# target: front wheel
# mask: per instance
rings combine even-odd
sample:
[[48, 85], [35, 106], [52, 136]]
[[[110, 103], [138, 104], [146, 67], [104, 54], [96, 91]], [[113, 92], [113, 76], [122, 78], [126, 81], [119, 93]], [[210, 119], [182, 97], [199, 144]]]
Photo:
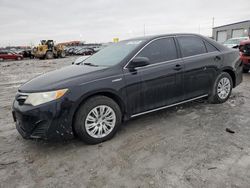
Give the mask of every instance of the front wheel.
[[214, 103], [223, 103], [228, 100], [229, 96], [230, 97], [233, 85], [232, 79], [230, 75], [228, 73], [224, 72], [220, 73], [222, 74], [219, 74], [215, 81], [213, 85], [212, 91], [209, 97], [209, 102]]
[[81, 105], [76, 114], [74, 125], [75, 132], [83, 141], [89, 144], [97, 144], [103, 142], [112, 138], [115, 134], [118, 128], [121, 123], [121, 111], [119, 105], [114, 101], [112, 99], [105, 96], [96, 96], [87, 100], [85, 103]]

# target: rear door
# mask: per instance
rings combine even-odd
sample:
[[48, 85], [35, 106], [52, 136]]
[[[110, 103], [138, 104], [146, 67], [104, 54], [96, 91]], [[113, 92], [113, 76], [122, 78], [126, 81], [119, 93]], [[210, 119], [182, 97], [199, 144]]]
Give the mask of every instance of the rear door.
[[8, 52], [7, 57], [6, 55], [7, 59], [15, 59], [16, 57], [12, 52]]
[[183, 59], [184, 66], [183, 79], [184, 89], [185, 95], [185, 99], [189, 99], [197, 97], [208, 94], [212, 85], [217, 74], [217, 68], [220, 61], [222, 61], [222, 57], [217, 49], [212, 45], [198, 36], [186, 35], [188, 36], [178, 36], [177, 39], [179, 44]]

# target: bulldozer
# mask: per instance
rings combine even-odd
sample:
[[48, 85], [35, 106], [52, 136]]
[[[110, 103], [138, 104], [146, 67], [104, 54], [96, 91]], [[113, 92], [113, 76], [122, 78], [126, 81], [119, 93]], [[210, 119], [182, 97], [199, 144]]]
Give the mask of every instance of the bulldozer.
[[34, 56], [35, 57], [41, 59], [45, 59], [60, 58], [64, 58], [65, 56], [64, 46], [62, 45], [55, 45], [53, 40], [41, 40], [41, 44], [40, 44], [36, 47], [33, 48], [32, 53]]

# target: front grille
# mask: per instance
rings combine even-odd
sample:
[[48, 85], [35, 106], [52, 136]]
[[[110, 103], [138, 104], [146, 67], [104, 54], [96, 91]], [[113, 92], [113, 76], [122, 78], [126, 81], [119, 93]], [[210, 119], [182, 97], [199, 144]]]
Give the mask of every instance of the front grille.
[[246, 56], [250, 56], [250, 44], [246, 44], [243, 48], [243, 54]]

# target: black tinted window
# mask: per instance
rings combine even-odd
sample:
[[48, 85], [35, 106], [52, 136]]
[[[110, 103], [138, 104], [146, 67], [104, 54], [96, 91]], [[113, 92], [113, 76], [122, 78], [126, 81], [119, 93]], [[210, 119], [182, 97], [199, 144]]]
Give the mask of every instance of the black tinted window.
[[209, 43], [205, 41], [205, 44], [208, 52], [211, 52], [218, 51], [214, 46]]
[[184, 57], [186, 57], [201, 54], [206, 53], [206, 49], [202, 39], [198, 38], [199, 37], [189, 36], [179, 36], [178, 39], [181, 49], [183, 56]]
[[172, 60], [177, 58], [178, 57], [177, 54], [175, 43], [173, 38], [167, 38], [163, 39], [159, 39], [151, 43], [142, 50], [137, 56], [140, 57], [145, 57], [149, 58], [151, 64], [161, 62]]

